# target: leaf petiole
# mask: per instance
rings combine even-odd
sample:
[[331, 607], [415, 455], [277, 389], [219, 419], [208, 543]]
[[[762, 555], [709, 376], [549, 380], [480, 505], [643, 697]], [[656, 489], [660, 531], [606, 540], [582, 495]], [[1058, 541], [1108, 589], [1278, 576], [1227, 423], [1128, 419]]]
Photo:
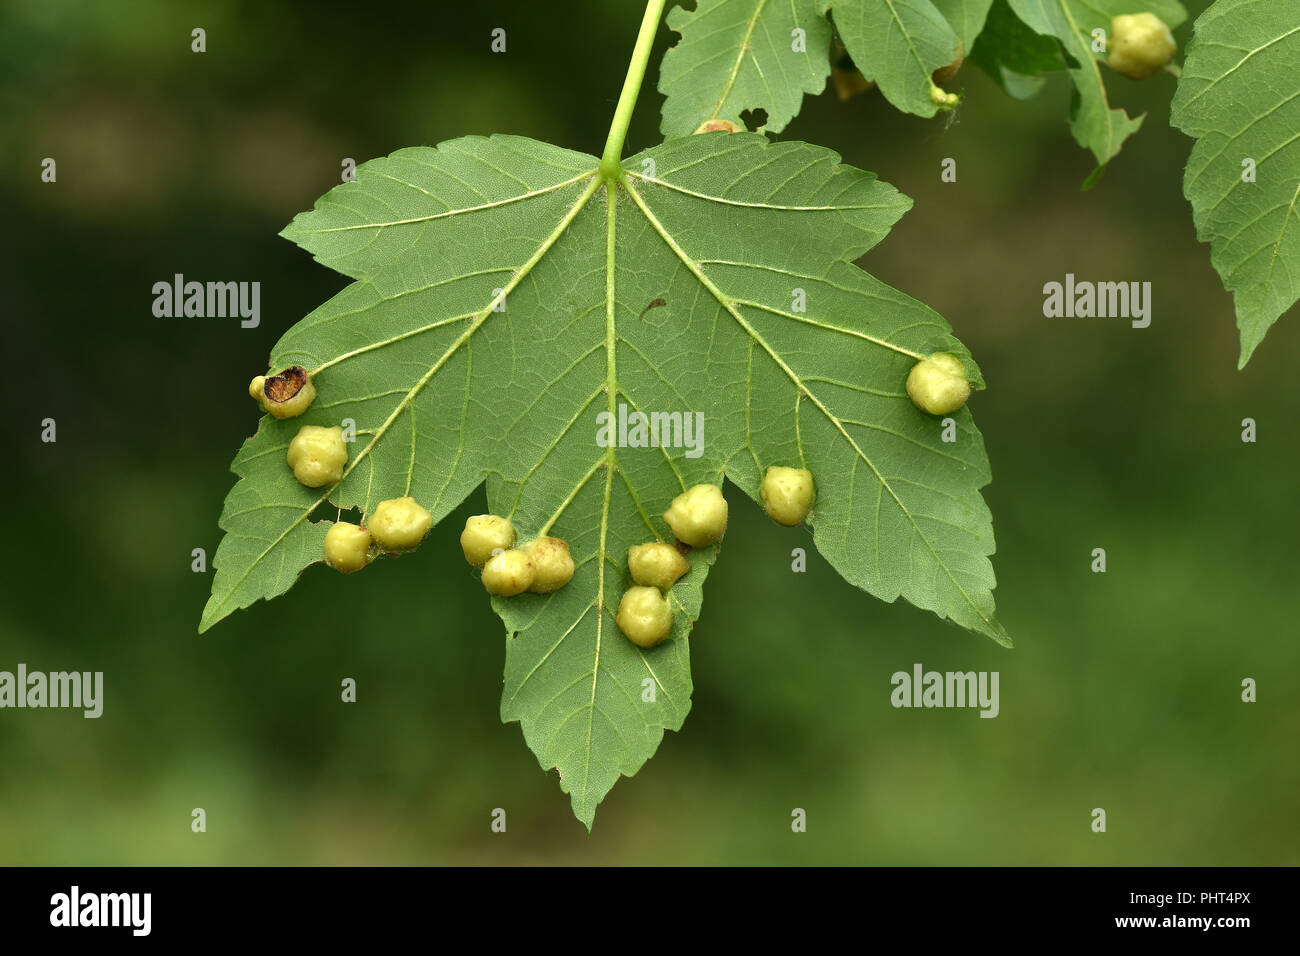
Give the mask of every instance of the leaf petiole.
[[621, 173], [620, 159], [626, 135], [644, 77], [654, 39], [661, 19], [666, 0], [648, 0], [625, 80], [608, 135], [598, 172], [602, 179], [609, 182], [615, 181]]

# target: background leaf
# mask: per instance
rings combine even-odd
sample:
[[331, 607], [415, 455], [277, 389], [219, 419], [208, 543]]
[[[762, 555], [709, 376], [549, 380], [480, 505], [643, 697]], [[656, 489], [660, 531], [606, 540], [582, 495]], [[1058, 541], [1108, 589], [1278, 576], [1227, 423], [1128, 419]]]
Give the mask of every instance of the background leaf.
[[[621, 774], [632, 775], [690, 709], [688, 634], [701, 606], [700, 588], [717, 548], [692, 554], [693, 570], [671, 592], [676, 611], [673, 638], [646, 652], [624, 639], [614, 622], [629, 545], [672, 536], [659, 514], [684, 487], [728, 479], [756, 501], [762, 469], [773, 463], [807, 464], [820, 492], [811, 522], [818, 548], [845, 578], [890, 602], [899, 596], [1007, 645], [1010, 639], [994, 618], [991, 519], [978, 490], [990, 480], [983, 442], [966, 409], [954, 413], [959, 441], [942, 443], [939, 421], [913, 407], [902, 385], [917, 356], [941, 349], [958, 354], [980, 387], [979, 370], [939, 316], [850, 264], [884, 237], [910, 202], [871, 174], [843, 166], [829, 150], [742, 133], [679, 139], [630, 159], [617, 186], [597, 180], [597, 159], [517, 137], [468, 138], [397, 153], [358, 167], [356, 182], [336, 187], [284, 231], [323, 263], [358, 280], [290, 330], [273, 350], [272, 365], [301, 364], [313, 370], [319, 398], [301, 420], [265, 421], [235, 462], [242, 479], [227, 502], [212, 594], [202, 628], [255, 598], [277, 595], [319, 554], [315, 509], [372, 508], [377, 501], [410, 493], [440, 520], [485, 479], [490, 510], [510, 516], [524, 539], [548, 532], [569, 541], [578, 567], [572, 583], [553, 595], [493, 600], [508, 629], [502, 718], [517, 721], [544, 768], [557, 768], [576, 815], [590, 826], [597, 805]], [[354, 418], [361, 438], [340, 484], [319, 495], [299, 488], [282, 459], [289, 439], [303, 423], [334, 423]], [[633, 411], [702, 414], [701, 448], [603, 448], [596, 442], [599, 412]]]
[[833, 18], [838, 32], [855, 64], [867, 80], [876, 82], [882, 94], [898, 109], [923, 116], [932, 116], [940, 109], [931, 98], [931, 74], [954, 61], [960, 45], [953, 28], [930, 0], [859, 0], [833, 4]]
[[1013, 98], [1026, 99], [1040, 91], [1045, 82], [1044, 74], [1063, 69], [1065, 65], [1059, 43], [1055, 38], [1037, 33], [1017, 17], [1005, 0], [993, 0], [982, 30], [968, 56]]
[[[826, 18], [832, 0], [701, 0], [695, 12], [677, 6], [668, 14], [667, 25], [682, 35], [679, 43], [668, 51], [662, 62], [659, 89], [665, 96], [661, 129], [665, 136], [688, 135], [709, 119], [725, 119], [744, 127], [740, 114], [746, 110], [766, 110], [765, 132], [779, 133], [800, 110], [804, 93], [820, 93], [830, 72], [829, 51], [832, 29]], [[960, 44], [968, 50], [981, 26], [991, 0], [942, 0], [941, 9], [931, 0], [841, 0], [833, 3], [833, 20], [849, 55], [867, 80], [875, 82], [895, 108], [930, 117], [939, 109], [930, 98], [931, 72], [954, 61]], [[806, 31], [806, 53], [791, 50], [791, 31], [798, 26]]]
[[993, 0], [932, 0], [936, 8], [946, 19], [961, 42], [964, 55], [969, 55], [976, 39], [983, 29]]
[[[745, 128], [741, 113], [755, 108], [767, 111], [766, 130], [779, 133], [799, 111], [804, 93], [816, 94], [822, 90], [830, 70], [828, 54], [832, 32], [824, 14], [824, 0], [699, 0], [696, 11], [674, 6], [667, 18], [667, 26], [681, 35], [681, 41], [663, 57], [658, 88], [665, 96], [661, 128], [665, 137], [689, 134], [709, 119], [723, 119]], [[797, 28], [805, 30], [806, 52], [792, 50], [792, 31]]]
[[[1142, 121], [1110, 107], [1104, 70], [1092, 48], [1092, 30], [1108, 30], [1113, 16], [1145, 10], [1155, 13], [1173, 29], [1186, 19], [1186, 12], [1177, 0], [1024, 0], [790, 0], [702, 0], [695, 12], [678, 7], [669, 12], [668, 23], [682, 38], [663, 58], [659, 88], [665, 95], [661, 129], [666, 136], [686, 135], [709, 119], [723, 119], [742, 127], [745, 110], [766, 110], [767, 122], [757, 128], [770, 133], [780, 132], [800, 110], [803, 94], [820, 92], [830, 71], [828, 13], [853, 64], [898, 110], [928, 117], [942, 109], [932, 99], [933, 73], [955, 61], [958, 51], [978, 63], [1009, 95], [1023, 100], [1039, 92], [1043, 74], [1067, 67], [1073, 84], [1069, 115], [1071, 132], [1078, 143], [1092, 152], [1099, 165], [1085, 185], [1091, 185]], [[807, 53], [791, 52], [789, 35], [796, 26], [807, 30]]]
[[[1300, 127], [1300, 2], [1291, 0], [1263, 3], [1252, 0], [1218, 0], [1198, 18], [1171, 111], [1171, 123], [1196, 139], [1185, 173], [1184, 192], [1192, 204], [1198, 238], [1211, 244], [1211, 260], [1234, 298], [1241, 343], [1239, 366], [1243, 367], [1276, 319], [1300, 298], [1300, 146], [1296, 132]], [[1243, 160], [1255, 160], [1255, 182], [1243, 182]]]
[[[1092, 152], [1099, 166], [1084, 186], [1094, 183], [1106, 165], [1119, 151], [1125, 139], [1139, 128], [1143, 118], [1132, 119], [1121, 109], [1110, 109], [1100, 55], [1092, 52], [1092, 30], [1100, 28], [1109, 32], [1111, 19], [1118, 14], [1141, 12], [1134, 7], [1134, 0], [1008, 0], [1010, 7], [1023, 22], [1039, 34], [1055, 37], [1062, 45], [1069, 60], [1068, 69], [1074, 85], [1070, 113], [1070, 130], [1078, 143]], [[1141, 0], [1141, 10], [1156, 13], [1172, 30], [1186, 19], [1186, 12], [1176, 0]]]

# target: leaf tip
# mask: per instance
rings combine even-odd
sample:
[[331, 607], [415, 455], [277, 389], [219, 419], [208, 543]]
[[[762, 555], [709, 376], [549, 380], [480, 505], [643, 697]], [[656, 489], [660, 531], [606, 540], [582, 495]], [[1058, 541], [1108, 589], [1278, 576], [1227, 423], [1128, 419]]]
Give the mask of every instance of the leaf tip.
[[577, 794], [571, 793], [571, 804], [573, 813], [575, 817], [586, 829], [589, 836], [591, 835], [593, 829], [596, 807], [594, 804], [588, 805], [581, 804]]
[[1250, 360], [1253, 354], [1263, 339], [1268, 327], [1267, 324], [1263, 331], [1244, 325], [1240, 330], [1240, 345], [1239, 358], [1237, 367], [1238, 371], [1243, 370]]
[[1014, 649], [1014, 643], [1010, 635], [1002, 624], [990, 614], [989, 616], [984, 616], [982, 623], [975, 628], [978, 632], [989, 638], [1002, 647], [1009, 649]]
[[210, 597], [202, 613], [198, 626], [197, 633], [202, 635], [226, 616], [224, 613], [218, 613], [214, 606], [215, 601], [215, 597]]
[[1086, 192], [1091, 190], [1099, 183], [1103, 176], [1108, 165], [1108, 162], [1103, 162], [1098, 165], [1085, 179], [1080, 187], [1080, 192]]
[[202, 635], [230, 615], [233, 609], [229, 602], [230, 594], [220, 600], [214, 590], [209, 596], [201, 614], [197, 633]]

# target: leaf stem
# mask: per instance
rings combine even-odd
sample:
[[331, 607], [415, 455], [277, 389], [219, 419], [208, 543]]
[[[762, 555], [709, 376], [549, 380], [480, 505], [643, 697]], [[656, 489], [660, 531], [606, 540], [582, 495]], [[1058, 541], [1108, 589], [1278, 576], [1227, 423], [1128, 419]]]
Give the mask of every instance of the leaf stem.
[[620, 159], [626, 135], [644, 77], [654, 39], [661, 19], [666, 0], [648, 0], [646, 8], [622, 90], [611, 125], [599, 168], [599, 174], [605, 181], [615, 181], [621, 172]]

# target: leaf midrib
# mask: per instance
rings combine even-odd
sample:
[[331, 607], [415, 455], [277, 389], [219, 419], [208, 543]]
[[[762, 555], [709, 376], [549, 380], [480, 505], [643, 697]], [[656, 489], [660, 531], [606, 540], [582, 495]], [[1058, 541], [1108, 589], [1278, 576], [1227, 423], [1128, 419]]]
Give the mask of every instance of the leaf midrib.
[[893, 0], [885, 0], [891, 16], [905, 40], [911, 53], [922, 73], [933, 86], [930, 72], [926, 70], [923, 60], [913, 41], [911, 34], [906, 28], [898, 14]]
[[1101, 162], [1106, 163], [1114, 154], [1113, 142], [1114, 138], [1114, 118], [1098, 63], [1072, 14], [1069, 9], [1067, 0], [1056, 0], [1070, 30], [1072, 36], [1079, 45], [1089, 65], [1099, 91], [1104, 117], [1106, 156]]
[[[605, 582], [609, 516], [613, 477], [616, 464], [615, 442], [610, 442], [606, 449], [604, 465], [606, 474], [601, 515], [600, 541], [597, 558], [596, 633], [588, 711], [587, 739], [585, 748], [582, 790], [585, 796], [590, 784], [590, 763], [593, 747], [594, 722], [605, 616]], [[607, 409], [612, 418], [616, 413], [617, 382], [616, 359], [617, 331], [615, 309], [616, 231], [617, 211], [617, 183], [610, 179], [606, 184], [607, 205], [606, 224], [606, 321], [605, 338], [607, 365], [606, 373]]]
[[719, 97], [710, 116], [711, 121], [717, 119], [727, 98], [733, 89], [745, 57], [746, 52], [751, 50], [749, 44], [762, 11], [766, 5], [767, 0], [758, 0], [745, 32], [740, 42], [737, 56]]

